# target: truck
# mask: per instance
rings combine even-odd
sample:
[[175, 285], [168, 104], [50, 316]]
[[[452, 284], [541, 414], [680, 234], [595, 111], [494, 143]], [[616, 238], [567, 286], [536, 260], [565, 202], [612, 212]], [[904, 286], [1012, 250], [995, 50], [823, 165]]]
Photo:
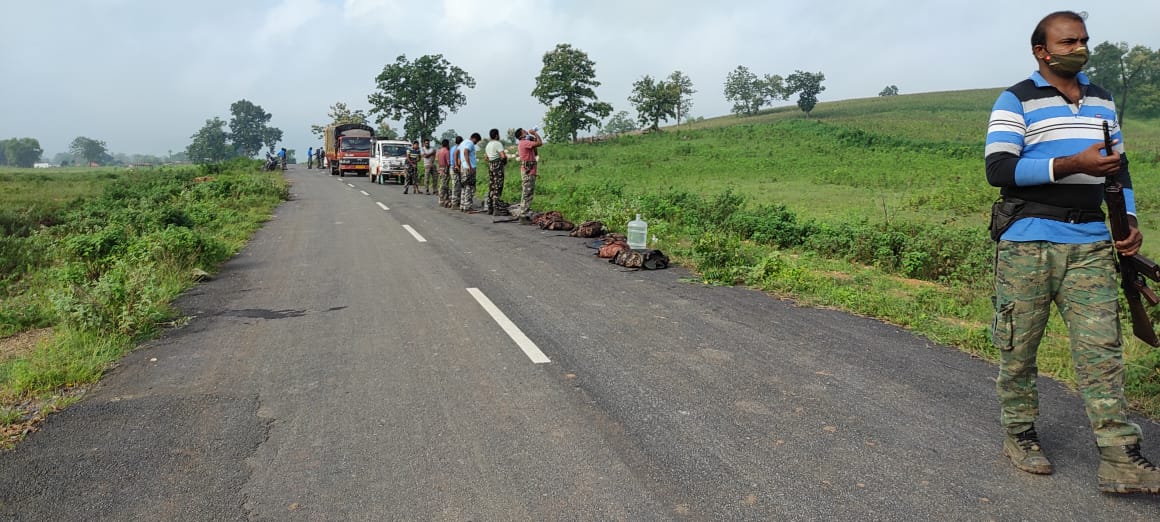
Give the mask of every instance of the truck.
[[401, 184], [405, 182], [406, 169], [405, 160], [407, 150], [410, 146], [406, 141], [380, 138], [375, 140], [375, 145], [370, 162], [370, 171], [371, 181], [384, 185], [389, 179], [393, 179], [396, 183]]
[[374, 129], [368, 125], [356, 123], [350, 123], [327, 126], [325, 136], [325, 154], [332, 175], [344, 176], [348, 173], [367, 175], [369, 171], [369, 165], [371, 153], [374, 142]]

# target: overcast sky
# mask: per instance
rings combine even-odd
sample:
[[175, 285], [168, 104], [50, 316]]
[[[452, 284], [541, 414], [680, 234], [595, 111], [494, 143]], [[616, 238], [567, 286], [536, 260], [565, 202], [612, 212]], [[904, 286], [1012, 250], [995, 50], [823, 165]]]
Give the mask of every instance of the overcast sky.
[[329, 106], [339, 100], [354, 108], [369, 109], [367, 97], [375, 88], [374, 78], [399, 55], [441, 54], [474, 77], [478, 86], [465, 92], [468, 104], [443, 124], [464, 134], [539, 124], [546, 109], [530, 96], [544, 53], [565, 42], [586, 52], [596, 64], [599, 97], [618, 110], [632, 110], [627, 100], [632, 82], [645, 74], [662, 77], [678, 69], [690, 76], [696, 90], [692, 114], [709, 117], [729, 113], [721, 90], [726, 74], [740, 64], [759, 74], [790, 74], [796, 69], [826, 73], [824, 101], [874, 96], [890, 83], [909, 93], [1007, 86], [1025, 77], [1035, 68], [1029, 49], [1029, 34], [1040, 17], [1056, 9], [1086, 10], [1092, 42], [1117, 41], [1160, 48], [1160, 0], [1135, 0], [1065, 3], [1030, 0], [860, 0], [731, 2], [670, 0], [445, 0], [426, 2], [391, 0], [201, 0], [178, 2], [154, 0], [4, 0], [0, 28], [0, 137], [38, 138], [49, 160], [79, 135], [106, 141], [111, 152], [160, 154], [183, 149], [208, 117], [228, 120], [230, 103], [247, 98], [273, 115], [272, 124], [284, 131], [284, 146], [301, 150], [317, 144], [309, 125], [325, 122]]

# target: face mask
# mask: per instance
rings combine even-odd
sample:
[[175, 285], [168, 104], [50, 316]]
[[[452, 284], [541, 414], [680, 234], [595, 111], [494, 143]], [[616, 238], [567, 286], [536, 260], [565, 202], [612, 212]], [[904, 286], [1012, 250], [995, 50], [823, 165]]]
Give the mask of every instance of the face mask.
[[1073, 76], [1080, 72], [1086, 64], [1088, 60], [1088, 51], [1086, 47], [1080, 46], [1070, 53], [1064, 54], [1048, 54], [1047, 63], [1055, 72], [1068, 76]]

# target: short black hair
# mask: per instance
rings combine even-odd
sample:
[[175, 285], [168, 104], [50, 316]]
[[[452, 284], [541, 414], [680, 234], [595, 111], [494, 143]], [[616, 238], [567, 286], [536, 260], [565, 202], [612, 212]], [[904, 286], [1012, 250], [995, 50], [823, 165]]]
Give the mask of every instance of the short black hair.
[[494, 128], [489, 131], [489, 138], [494, 140], [495, 139], [499, 139], [500, 137], [500, 131], [496, 128]]
[[443, 139], [441, 142], [441, 146], [445, 148], [449, 148], [450, 144], [448, 139]]
[[481, 135], [477, 132], [471, 134], [470, 138], [476, 140], [480, 140], [482, 139]]
[[462, 136], [458, 136], [458, 135], [454, 138], [454, 142], [457, 144], [461, 144], [463, 141], [463, 140]]
[[522, 138], [525, 133], [525, 131], [521, 128], [517, 128], [514, 133], [515, 137], [520, 138]]
[[1083, 16], [1073, 11], [1059, 11], [1049, 14], [1039, 21], [1032, 34], [1030, 42], [1032, 47], [1046, 45], [1046, 29], [1049, 24], [1059, 18], [1065, 18], [1082, 23], [1086, 23]]

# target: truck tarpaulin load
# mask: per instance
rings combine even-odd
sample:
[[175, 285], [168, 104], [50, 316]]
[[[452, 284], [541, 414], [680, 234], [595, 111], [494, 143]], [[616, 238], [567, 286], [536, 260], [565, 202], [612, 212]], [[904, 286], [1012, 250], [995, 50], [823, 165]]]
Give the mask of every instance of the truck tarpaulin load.
[[347, 172], [365, 176], [369, 170], [370, 158], [374, 141], [374, 129], [368, 125], [352, 123], [350, 124], [332, 125], [327, 127], [325, 139], [325, 153], [332, 175], [345, 176]]

